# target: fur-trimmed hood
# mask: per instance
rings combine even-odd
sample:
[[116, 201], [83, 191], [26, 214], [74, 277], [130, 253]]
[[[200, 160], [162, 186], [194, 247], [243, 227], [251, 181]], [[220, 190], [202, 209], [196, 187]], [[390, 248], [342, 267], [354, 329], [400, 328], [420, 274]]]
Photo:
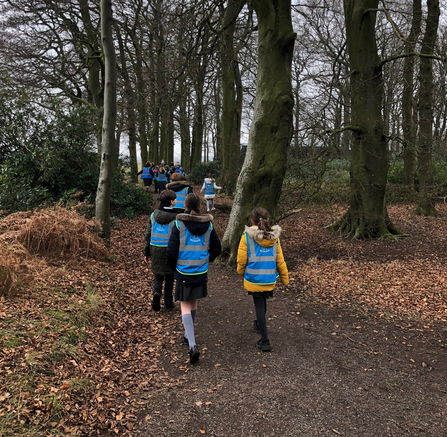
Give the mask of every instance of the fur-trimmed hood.
[[191, 187], [190, 184], [190, 182], [181, 180], [175, 180], [177, 181], [173, 181], [166, 185], [166, 188], [175, 191], [180, 191], [180, 190], [185, 188], [186, 187]]
[[195, 235], [199, 236], [204, 234], [209, 228], [209, 223], [213, 220], [213, 216], [210, 214], [193, 215], [185, 213], [177, 214], [177, 220], [183, 221], [188, 231]]
[[182, 213], [177, 215], [177, 219], [180, 220], [184, 221], [197, 222], [201, 223], [204, 222], [209, 222], [213, 220], [213, 216], [211, 214], [207, 214], [195, 215], [184, 213]]
[[280, 237], [282, 229], [279, 225], [275, 225], [271, 227], [271, 231], [266, 234], [256, 226], [250, 226], [252, 227], [245, 226], [245, 231], [247, 235], [255, 240], [260, 244], [265, 247], [273, 246], [278, 238]]

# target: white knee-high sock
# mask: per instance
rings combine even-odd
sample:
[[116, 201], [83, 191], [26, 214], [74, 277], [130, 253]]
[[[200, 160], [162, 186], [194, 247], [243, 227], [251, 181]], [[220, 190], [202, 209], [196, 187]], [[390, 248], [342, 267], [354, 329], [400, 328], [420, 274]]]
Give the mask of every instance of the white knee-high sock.
[[192, 316], [190, 313], [182, 315], [182, 319], [185, 330], [185, 334], [187, 338], [189, 343], [189, 347], [192, 348], [196, 343], [195, 344], [194, 328], [194, 324]]

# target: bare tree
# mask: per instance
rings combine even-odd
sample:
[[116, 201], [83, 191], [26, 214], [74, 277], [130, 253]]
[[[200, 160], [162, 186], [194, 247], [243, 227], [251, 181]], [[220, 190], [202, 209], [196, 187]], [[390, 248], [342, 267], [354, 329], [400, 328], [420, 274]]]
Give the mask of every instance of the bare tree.
[[105, 74], [104, 111], [103, 119], [101, 157], [100, 173], [96, 197], [95, 218], [95, 228], [98, 235], [105, 239], [109, 239], [111, 230], [110, 223], [110, 202], [113, 178], [115, 150], [116, 98], [116, 62], [112, 31], [113, 22], [112, 13], [112, 4], [111, 0], [100, 0], [101, 16], [101, 37], [104, 56]]

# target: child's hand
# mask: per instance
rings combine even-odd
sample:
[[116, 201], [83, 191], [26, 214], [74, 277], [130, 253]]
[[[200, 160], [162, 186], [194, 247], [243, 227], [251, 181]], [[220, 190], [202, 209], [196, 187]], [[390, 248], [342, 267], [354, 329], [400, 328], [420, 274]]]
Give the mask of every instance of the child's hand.
[[150, 258], [150, 256], [146, 256], [144, 257], [144, 261], [147, 265]]

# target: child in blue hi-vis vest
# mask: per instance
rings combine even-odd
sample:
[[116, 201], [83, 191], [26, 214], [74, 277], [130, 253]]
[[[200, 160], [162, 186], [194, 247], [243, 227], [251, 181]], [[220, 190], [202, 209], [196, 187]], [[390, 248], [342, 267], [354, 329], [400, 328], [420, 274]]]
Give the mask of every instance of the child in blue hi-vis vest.
[[174, 172], [171, 177], [172, 181], [171, 183], [167, 184], [166, 188], [175, 192], [177, 196], [177, 202], [174, 207], [179, 213], [185, 211], [185, 205], [184, 205], [187, 195], [193, 192], [193, 188], [190, 184], [186, 179], [186, 177]]
[[164, 190], [166, 189], [166, 186], [168, 182], [168, 174], [166, 168], [162, 165], [161, 164], [158, 171], [157, 180], [157, 189], [159, 194]]
[[159, 311], [163, 284], [164, 282], [164, 306], [166, 311], [172, 310], [175, 306], [173, 298], [174, 278], [174, 270], [168, 263], [166, 253], [169, 239], [174, 223], [178, 211], [172, 208], [176, 205], [176, 195], [173, 191], [165, 190], [160, 194], [160, 207], [151, 214], [150, 216], [145, 235], [144, 260], [148, 265], [151, 258], [151, 269], [154, 275], [154, 283], [152, 307], [154, 311]]
[[254, 324], [254, 329], [261, 334], [261, 338], [257, 341], [256, 346], [263, 351], [271, 351], [266, 322], [266, 298], [273, 297], [273, 293], [278, 277], [283, 284], [289, 284], [288, 272], [279, 239], [281, 232], [281, 227], [277, 225], [270, 227], [268, 213], [264, 208], [258, 207], [251, 212], [252, 227], [245, 227], [245, 231], [240, 240], [237, 258], [237, 273], [244, 277], [244, 287], [253, 298], [255, 307], [256, 317]]
[[199, 359], [200, 353], [195, 341], [194, 324], [197, 313], [198, 299], [202, 298], [207, 296], [207, 277], [208, 265], [221, 253], [221, 244], [211, 222], [214, 218], [209, 214], [200, 214], [201, 197], [194, 193], [189, 193], [185, 200], [185, 212], [177, 215], [168, 246], [166, 254], [171, 267], [175, 269], [176, 286], [175, 291], [175, 299], [180, 301], [182, 320], [185, 330], [184, 340], [189, 346], [190, 363], [195, 364]]
[[149, 188], [152, 184], [152, 182], [154, 175], [152, 168], [152, 165], [148, 160], [145, 165], [143, 167], [137, 174], [142, 176], [140, 177], [143, 181], [145, 188], [145, 192], [149, 191]]
[[210, 201], [211, 203], [211, 210], [215, 210], [214, 204], [215, 192], [216, 188], [218, 190], [223, 188], [218, 186], [215, 184], [215, 180], [212, 177], [211, 173], [208, 173], [205, 179], [201, 189], [201, 193], [204, 192], [207, 205], [207, 210], [209, 213], [210, 209]]

